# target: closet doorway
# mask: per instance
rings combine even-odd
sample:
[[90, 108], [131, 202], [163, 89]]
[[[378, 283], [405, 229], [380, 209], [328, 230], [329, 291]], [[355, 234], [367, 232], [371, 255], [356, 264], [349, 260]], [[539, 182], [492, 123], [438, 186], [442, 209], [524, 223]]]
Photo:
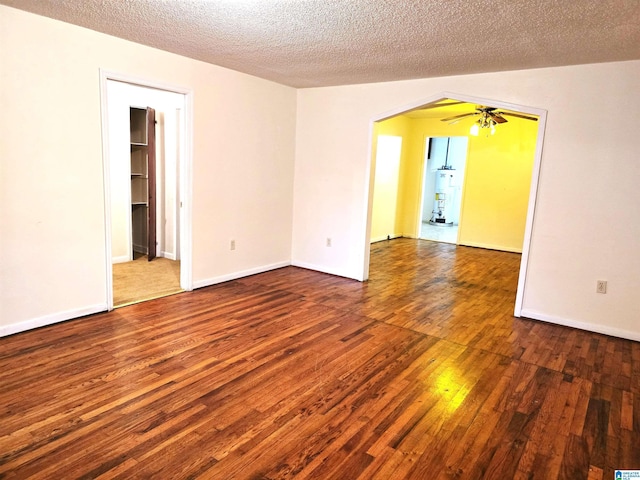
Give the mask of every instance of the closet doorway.
[[186, 94], [107, 78], [103, 82], [103, 101], [106, 105], [106, 120], [103, 124], [103, 134], [106, 141], [105, 163], [108, 188], [107, 217], [108, 294], [110, 308], [118, 307], [190, 290], [190, 253], [185, 236], [185, 225], [189, 224], [185, 215], [184, 194], [190, 182], [186, 182], [187, 176]]

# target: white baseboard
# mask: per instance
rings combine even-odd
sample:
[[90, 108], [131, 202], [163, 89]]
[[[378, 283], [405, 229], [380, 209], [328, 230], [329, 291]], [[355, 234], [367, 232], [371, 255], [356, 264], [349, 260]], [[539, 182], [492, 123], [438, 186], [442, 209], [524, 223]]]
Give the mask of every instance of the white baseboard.
[[83, 308], [70, 310], [40, 317], [12, 324], [0, 326], [0, 337], [6, 336], [37, 328], [49, 325], [96, 313], [107, 311], [108, 309], [106, 304], [97, 304], [99, 305], [88, 306]]
[[302, 262], [295, 261], [290, 265], [297, 267], [337, 276], [354, 280], [360, 281], [364, 281], [364, 279], [351, 276], [346, 274], [342, 271], [327, 268], [323, 266]]
[[[119, 263], [123, 263], [131, 261], [131, 257], [124, 255], [126, 256], [112, 257], [112, 263], [114, 264]], [[156, 256], [169, 259], [175, 261], [176, 259], [175, 254], [168, 252], [161, 252]], [[136, 246], [135, 251], [138, 253], [142, 253], [146, 255], [147, 254], [146, 249], [142, 250], [142, 247], [138, 248]]]
[[495, 250], [508, 252], [515, 253], [522, 253], [522, 249], [515, 249], [497, 245], [471, 242], [459, 243], [460, 246], [465, 246]]
[[372, 238], [370, 239], [370, 243], [374, 243], [382, 241], [390, 240], [403, 237], [403, 235], [399, 234], [395, 235], [393, 235], [378, 237]]
[[291, 262], [279, 262], [250, 269], [216, 277], [202, 280], [193, 280], [193, 289], [201, 288], [225, 282], [273, 270], [291, 265]]
[[636, 341], [640, 341], [640, 332], [626, 330], [604, 325], [577, 321], [549, 315], [534, 311], [525, 309], [521, 309], [521, 317], [542, 321], [549, 323], [561, 325], [578, 329]]

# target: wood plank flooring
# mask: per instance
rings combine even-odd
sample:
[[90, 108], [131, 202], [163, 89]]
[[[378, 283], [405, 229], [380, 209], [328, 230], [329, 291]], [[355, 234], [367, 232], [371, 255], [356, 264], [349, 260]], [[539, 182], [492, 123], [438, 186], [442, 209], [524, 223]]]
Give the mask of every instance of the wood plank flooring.
[[371, 280], [364, 283], [290, 267], [0, 339], [0, 478], [67, 479], [201, 478], [206, 479], [613, 479], [613, 469], [640, 469], [640, 343], [512, 317], [520, 255], [403, 239], [372, 246]]

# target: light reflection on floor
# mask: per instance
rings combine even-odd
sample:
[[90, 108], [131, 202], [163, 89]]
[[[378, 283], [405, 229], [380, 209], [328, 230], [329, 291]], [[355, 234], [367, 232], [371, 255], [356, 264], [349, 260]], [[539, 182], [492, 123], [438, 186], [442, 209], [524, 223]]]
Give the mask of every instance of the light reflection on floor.
[[423, 239], [431, 240], [440, 242], [456, 244], [457, 243], [458, 229], [457, 225], [447, 227], [430, 225], [428, 222], [423, 222], [421, 227], [420, 238]]

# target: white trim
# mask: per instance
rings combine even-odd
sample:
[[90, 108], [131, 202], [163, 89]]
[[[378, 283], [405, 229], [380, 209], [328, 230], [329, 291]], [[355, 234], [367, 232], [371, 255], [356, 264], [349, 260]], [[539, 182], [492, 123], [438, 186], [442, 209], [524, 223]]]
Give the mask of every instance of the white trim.
[[180, 285], [183, 290], [190, 291], [194, 288], [193, 278], [192, 235], [193, 228], [192, 223], [192, 203], [193, 169], [194, 119], [194, 106], [193, 91], [189, 89], [185, 96], [184, 129], [179, 131], [183, 134], [180, 138], [180, 148], [182, 149], [179, 161], [179, 206], [180, 212], [179, 216], [180, 236], [178, 253], [181, 262], [180, 269]]
[[114, 264], [119, 263], [123, 263], [131, 261], [131, 260], [130, 256], [126, 255], [123, 256], [115, 257], [114, 256], [111, 260], [111, 263]]
[[169, 260], [176, 261], [176, 256], [174, 253], [166, 252], [161, 252], [159, 256], [160, 256]]
[[533, 229], [533, 226], [541, 166], [544, 135], [546, 124], [546, 111], [539, 115], [537, 137], [533, 165], [529, 199], [522, 250], [522, 255], [518, 280], [514, 310], [514, 316], [519, 317], [522, 315], [523, 302], [526, 285], [526, 280]]
[[502, 251], [512, 253], [516, 253], [520, 254], [523, 252], [519, 249], [516, 249], [498, 245], [481, 243], [471, 242], [467, 242], [465, 243], [459, 243], [458, 246], [463, 246], [477, 248], [481, 248], [485, 249]]
[[373, 148], [375, 121], [371, 121], [370, 124], [368, 139], [368, 154], [365, 171], [366, 186], [364, 194], [364, 209], [363, 213], [365, 220], [365, 228], [364, 235], [362, 239], [364, 243], [363, 255], [360, 260], [363, 264], [361, 280], [366, 281], [369, 277], [371, 238], [372, 216], [373, 195], [374, 191], [373, 187], [375, 180], [375, 168], [373, 154]]
[[429, 135], [423, 135], [422, 141], [421, 164], [421, 175], [420, 180], [419, 193], [418, 197], [420, 202], [418, 208], [417, 224], [416, 227], [417, 237], [419, 238], [421, 234], [424, 212], [425, 179], [427, 172], [428, 165], [428, 161], [426, 157], [427, 152], [425, 150], [427, 139], [436, 138]]
[[208, 279], [200, 280], [193, 282], [193, 289], [201, 288], [237, 279], [285, 267], [290, 266], [292, 263], [288, 262], [281, 262], [262, 266], [250, 269]]
[[366, 197], [368, 201], [366, 215], [366, 229], [364, 237], [363, 279], [368, 278], [370, 255], [370, 238], [372, 207], [373, 185], [374, 180], [371, 171], [373, 148], [373, 138], [375, 123], [390, 118], [431, 103], [446, 99], [453, 99], [483, 105], [491, 105], [499, 108], [538, 116], [538, 129], [527, 215], [526, 220], [521, 262], [514, 308], [514, 316], [519, 317], [522, 313], [523, 300], [526, 287], [526, 280], [534, 217], [541, 163], [547, 111], [543, 109], [483, 98], [449, 92], [442, 92], [383, 113], [371, 119], [370, 123], [366, 177], [368, 179]]
[[180, 164], [180, 191], [182, 207], [180, 214], [180, 251], [181, 265], [180, 284], [182, 289], [188, 291], [193, 290], [192, 269], [192, 214], [191, 205], [193, 149], [193, 89], [166, 83], [141, 77], [100, 69], [100, 85], [103, 151], [103, 181], [105, 209], [105, 268], [107, 277], [106, 282], [106, 297], [108, 310], [113, 310], [113, 285], [111, 269], [112, 262], [111, 253], [112, 249], [111, 234], [111, 212], [108, 125], [107, 92], [107, 80], [116, 81], [143, 87], [156, 89], [184, 95], [184, 136], [183, 140], [184, 150], [179, 160]]
[[378, 243], [376, 242], [391, 240], [401, 238], [410, 238], [405, 235], [399, 234], [396, 234], [392, 235], [373, 238], [371, 239], [371, 243]]
[[111, 233], [112, 229], [111, 218], [111, 181], [110, 164], [109, 160], [110, 156], [108, 128], [108, 120], [107, 81], [108, 79], [101, 69], [100, 74], [100, 92], [102, 145], [103, 181], [104, 212], [105, 216], [104, 222], [105, 226], [105, 254], [106, 290], [106, 304], [108, 310], [112, 310], [114, 302], [113, 297], [113, 284], [112, 265], [114, 260], [112, 258], [112, 242]]
[[361, 282], [367, 280], [364, 278], [359, 278], [351, 276], [345, 275], [345, 273], [334, 269], [328, 268], [326, 266], [313, 264], [304, 262], [292, 262], [291, 266], [302, 268], [340, 277], [359, 281]]
[[111, 80], [131, 84], [139, 86], [161, 90], [186, 95], [193, 94], [193, 90], [191, 88], [159, 81], [145, 77], [136, 76], [99, 68], [101, 77], [105, 76], [105, 80]]
[[447, 99], [457, 100], [469, 103], [473, 103], [481, 105], [488, 104], [492, 106], [517, 112], [534, 114], [535, 115], [546, 115], [547, 111], [539, 108], [519, 105], [497, 100], [488, 99], [484, 97], [477, 97], [464, 94], [449, 92], [443, 92], [405, 105], [383, 113], [375, 117], [372, 121], [377, 122], [385, 120], [403, 114], [431, 103]]
[[5, 325], [0, 325], [0, 337], [11, 335], [29, 330], [46, 326], [84, 316], [106, 311], [108, 306], [105, 304], [99, 304], [77, 309], [75, 309], [48, 315], [16, 323]]
[[578, 321], [563, 318], [538, 312], [532, 310], [522, 309], [520, 313], [522, 317], [554, 324], [602, 334], [611, 336], [640, 342], [640, 332], [626, 330], [604, 325]]

